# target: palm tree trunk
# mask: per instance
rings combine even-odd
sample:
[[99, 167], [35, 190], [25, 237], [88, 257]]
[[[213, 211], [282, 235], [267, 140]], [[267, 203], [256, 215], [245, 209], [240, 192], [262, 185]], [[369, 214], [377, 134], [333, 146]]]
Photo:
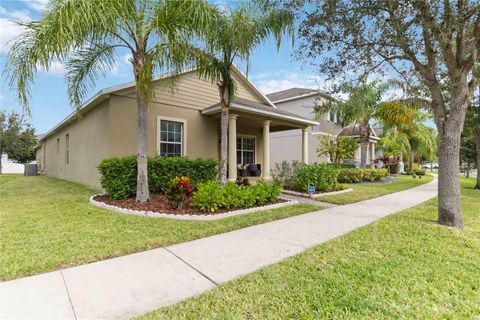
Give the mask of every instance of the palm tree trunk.
[[146, 104], [143, 101], [139, 94], [137, 94], [137, 111], [138, 109], [137, 118], [137, 184], [136, 201], [140, 203], [145, 203], [149, 201], [148, 173], [147, 162], [147, 152], [148, 136], [147, 132], [148, 124], [148, 112]]
[[133, 52], [133, 63], [135, 78], [137, 82], [136, 86], [137, 98], [137, 180], [136, 201], [140, 203], [145, 203], [149, 201], [148, 170], [147, 162], [148, 140], [148, 114], [147, 105], [142, 96], [138, 83], [145, 61], [145, 53], [142, 51]]
[[219, 176], [221, 185], [226, 184], [227, 180], [227, 171], [228, 149], [228, 133], [229, 125], [228, 121], [229, 109], [229, 98], [228, 91], [221, 85], [219, 85], [220, 100], [221, 112], [221, 131], [220, 154], [220, 174]]
[[409, 161], [409, 170], [411, 171], [413, 170], [413, 166], [414, 160], [415, 155], [413, 151], [411, 151]]
[[361, 161], [360, 165], [361, 169], [366, 167], [367, 158], [367, 154], [369, 142], [370, 131], [370, 127], [368, 121], [362, 120], [360, 123], [360, 133], [362, 142], [361, 145]]

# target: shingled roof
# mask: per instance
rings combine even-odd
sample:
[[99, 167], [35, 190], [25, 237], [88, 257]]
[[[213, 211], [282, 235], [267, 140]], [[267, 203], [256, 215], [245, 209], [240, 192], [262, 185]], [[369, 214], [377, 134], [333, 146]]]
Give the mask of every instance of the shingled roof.
[[[271, 106], [246, 99], [235, 97], [235, 98], [230, 107], [233, 110], [238, 109], [242, 111], [247, 111], [242, 109], [242, 107], [246, 107], [253, 111], [254, 110], [265, 113], [266, 112], [273, 115], [277, 115], [277, 117], [282, 118], [288, 117], [288, 118], [312, 125], [318, 125], [318, 122], [312, 120], [278, 108], [271, 107]], [[207, 108], [202, 110], [202, 114], [210, 114], [220, 112], [220, 103], [217, 103]]]
[[296, 87], [276, 92], [272, 93], [266, 95], [272, 102], [291, 98], [308, 94], [312, 94], [317, 92], [317, 90], [306, 88], [301, 88]]

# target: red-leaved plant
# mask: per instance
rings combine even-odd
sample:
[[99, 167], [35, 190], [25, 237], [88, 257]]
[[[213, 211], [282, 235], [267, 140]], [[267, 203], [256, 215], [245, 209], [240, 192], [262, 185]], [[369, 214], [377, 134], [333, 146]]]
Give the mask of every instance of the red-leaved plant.
[[166, 192], [167, 200], [169, 205], [171, 209], [183, 208], [184, 203], [185, 199], [191, 195], [193, 191], [191, 184], [190, 178], [181, 176], [183, 177], [176, 177], [171, 180], [169, 187]]

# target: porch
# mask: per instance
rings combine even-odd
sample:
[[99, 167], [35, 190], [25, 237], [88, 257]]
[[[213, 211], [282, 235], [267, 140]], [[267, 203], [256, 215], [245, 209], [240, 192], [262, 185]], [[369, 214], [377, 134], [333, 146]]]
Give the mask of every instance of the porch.
[[[248, 100], [238, 98], [230, 105], [229, 116], [228, 145], [228, 179], [232, 181], [236, 180], [238, 176], [252, 176], [261, 177], [264, 179], [270, 179], [271, 172], [270, 163], [270, 133], [280, 131], [289, 130], [302, 129], [302, 153], [301, 158], [303, 163], [308, 163], [308, 139], [310, 127], [319, 123], [276, 108], [273, 104], [269, 106]], [[218, 142], [220, 145], [220, 119], [221, 109], [219, 103], [206, 109], [202, 110], [202, 114], [218, 120]]]

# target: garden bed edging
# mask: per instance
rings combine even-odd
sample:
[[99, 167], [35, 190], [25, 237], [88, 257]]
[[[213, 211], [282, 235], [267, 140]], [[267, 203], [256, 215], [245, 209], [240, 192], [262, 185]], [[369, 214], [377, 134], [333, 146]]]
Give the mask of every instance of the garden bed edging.
[[305, 193], [289, 190], [284, 189], [283, 188], [282, 193], [289, 195], [307, 198], [315, 199], [320, 198], [326, 196], [339, 194], [353, 191], [353, 188], [349, 188], [345, 190], [343, 190], [330, 192], [311, 194]]
[[201, 214], [170, 214], [158, 212], [127, 209], [97, 201], [94, 198], [99, 195], [104, 195], [102, 194], [95, 194], [90, 197], [89, 202], [93, 205], [103, 208], [109, 209], [119, 213], [143, 216], [153, 218], [164, 218], [180, 220], [190, 220], [209, 221], [222, 219], [236, 216], [256, 212], [285, 207], [299, 203], [298, 201], [280, 197], [278, 197], [286, 202], [277, 203], [261, 206], [244, 209], [236, 209], [223, 213]]

